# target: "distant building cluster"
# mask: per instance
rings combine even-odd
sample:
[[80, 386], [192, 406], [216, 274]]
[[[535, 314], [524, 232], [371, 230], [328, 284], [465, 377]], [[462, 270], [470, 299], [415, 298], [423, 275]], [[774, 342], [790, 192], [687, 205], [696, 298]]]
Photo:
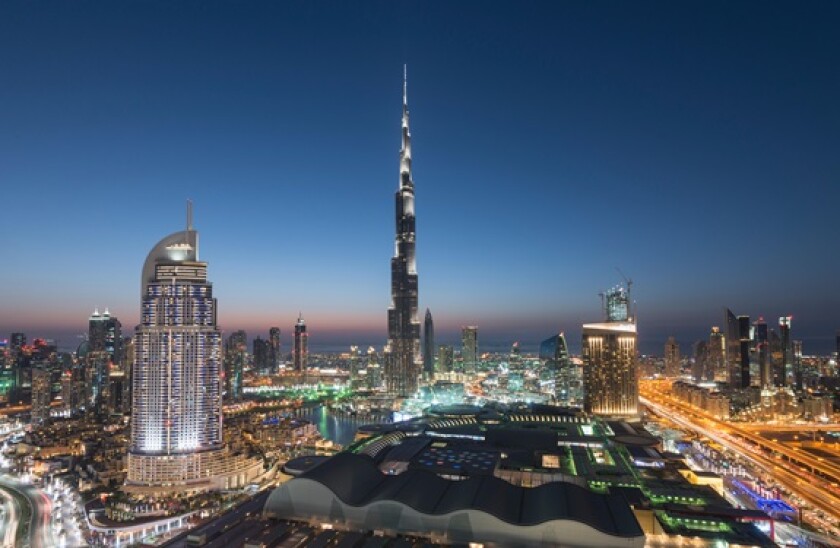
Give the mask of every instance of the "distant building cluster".
[[687, 382], [678, 381], [673, 383], [672, 388], [672, 392], [677, 398], [706, 412], [718, 419], [722, 420], [726, 420], [730, 418], [730, 398], [718, 390], [711, 388], [698, 386]]

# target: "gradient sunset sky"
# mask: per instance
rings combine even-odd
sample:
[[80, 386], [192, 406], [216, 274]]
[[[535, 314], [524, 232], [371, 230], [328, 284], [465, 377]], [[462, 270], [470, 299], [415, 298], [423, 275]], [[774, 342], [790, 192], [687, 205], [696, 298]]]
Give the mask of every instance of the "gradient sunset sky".
[[478, 324], [482, 346], [521, 340], [527, 347], [562, 329], [578, 349], [581, 323], [601, 320], [599, 292], [622, 281], [616, 266], [633, 279], [642, 351], [660, 353], [667, 335], [676, 335], [684, 350], [721, 322], [724, 306], [775, 325], [780, 315], [794, 314], [794, 338], [805, 340], [805, 352], [829, 353], [840, 322], [838, 203], [840, 192], [840, 2], [436, 2], [9, 1], [0, 4], [0, 234], [0, 339], [12, 331], [55, 338], [66, 348], [74, 346], [94, 306], [109, 307], [130, 333], [139, 318], [140, 271], [146, 255], [160, 238], [183, 227], [186, 198], [195, 202], [195, 223], [219, 303], [221, 328], [265, 336], [270, 326], [280, 325], [286, 347], [299, 310], [307, 318], [313, 346], [385, 343], [398, 164], [403, 63], [407, 62], [416, 190], [421, 314], [431, 308], [440, 342], [455, 342], [461, 324]]

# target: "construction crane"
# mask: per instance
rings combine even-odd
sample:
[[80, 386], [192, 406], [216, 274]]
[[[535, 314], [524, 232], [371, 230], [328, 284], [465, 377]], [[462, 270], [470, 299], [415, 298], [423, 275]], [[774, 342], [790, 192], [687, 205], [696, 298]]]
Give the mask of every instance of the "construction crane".
[[633, 283], [633, 280], [627, 277], [619, 267], [615, 267], [616, 270], [620, 275], [623, 279], [627, 287], [627, 291], [629, 295], [631, 288], [631, 287]]

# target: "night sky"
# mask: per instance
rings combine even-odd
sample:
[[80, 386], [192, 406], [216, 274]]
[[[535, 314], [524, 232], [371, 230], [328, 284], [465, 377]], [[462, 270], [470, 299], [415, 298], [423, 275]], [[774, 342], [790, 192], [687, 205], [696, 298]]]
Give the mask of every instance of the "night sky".
[[307, 318], [313, 347], [385, 343], [398, 168], [403, 63], [407, 63], [416, 190], [421, 319], [426, 306], [434, 313], [439, 342], [454, 342], [461, 324], [478, 324], [482, 347], [521, 340], [526, 347], [562, 329], [578, 349], [581, 323], [601, 320], [599, 292], [622, 281], [617, 267], [633, 280], [642, 351], [660, 353], [667, 335], [676, 335], [685, 351], [722, 320], [724, 307], [776, 324], [779, 315], [794, 314], [793, 337], [805, 341], [804, 353], [828, 353], [840, 323], [838, 214], [840, 191], [840, 2], [412, 2], [8, 1], [0, 3], [0, 339], [18, 329], [74, 347], [94, 306], [109, 307], [129, 332], [139, 319], [140, 273], [145, 256], [160, 238], [183, 227], [185, 202], [190, 197], [225, 332], [244, 327], [252, 337], [280, 325], [286, 347], [299, 310]]

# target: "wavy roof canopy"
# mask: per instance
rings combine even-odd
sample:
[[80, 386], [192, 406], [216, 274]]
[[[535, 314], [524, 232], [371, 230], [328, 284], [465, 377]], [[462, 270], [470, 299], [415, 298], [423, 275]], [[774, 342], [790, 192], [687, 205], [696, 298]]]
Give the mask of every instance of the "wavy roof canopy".
[[[464, 510], [476, 510], [484, 512], [514, 526], [531, 526], [555, 520], [570, 520], [580, 522], [608, 535], [629, 538], [637, 538], [644, 535], [631, 509], [625, 499], [619, 494], [600, 494], [570, 483], [554, 482], [531, 488], [519, 487], [492, 476], [475, 476], [459, 481], [446, 480], [432, 472], [415, 469], [393, 476], [382, 474], [371, 458], [362, 454], [340, 453], [287, 483], [303, 479], [315, 481], [327, 488], [346, 505], [361, 507], [381, 502], [399, 502], [425, 515], [442, 515]], [[265, 510], [270, 511], [270, 498]]]

